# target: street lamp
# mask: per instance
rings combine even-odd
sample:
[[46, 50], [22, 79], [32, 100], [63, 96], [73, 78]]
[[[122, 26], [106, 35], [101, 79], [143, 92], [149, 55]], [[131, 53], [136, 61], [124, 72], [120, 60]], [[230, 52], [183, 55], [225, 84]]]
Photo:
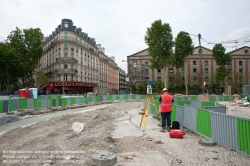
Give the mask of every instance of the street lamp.
[[199, 48], [200, 62], [200, 66], [201, 80], [202, 94], [204, 94], [204, 80], [203, 71], [202, 56], [201, 43], [200, 38], [201, 40], [201, 34], [196, 35], [188, 33], [189, 32], [183, 32], [188, 35], [197, 36], [199, 40]]

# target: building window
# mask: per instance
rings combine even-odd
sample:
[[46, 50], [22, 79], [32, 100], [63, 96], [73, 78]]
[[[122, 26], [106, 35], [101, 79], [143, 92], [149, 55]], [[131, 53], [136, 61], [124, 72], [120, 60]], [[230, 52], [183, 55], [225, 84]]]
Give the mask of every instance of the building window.
[[161, 80], [161, 77], [157, 77], [157, 80]]
[[173, 69], [169, 69], [169, 73], [173, 73], [174, 72]]
[[149, 69], [145, 69], [145, 74], [149, 74]]
[[208, 61], [205, 61], [205, 65], [208, 65]]
[[64, 76], [64, 81], [67, 81], [67, 75]]
[[182, 77], [182, 81], [186, 80], [184, 79], [186, 78]]
[[231, 65], [231, 62], [227, 62], [226, 65]]
[[244, 54], [246, 54], [250, 53], [249, 52], [248, 48], [247, 50], [246, 48], [244, 52], [246, 53]]
[[243, 69], [241, 67], [239, 70], [240, 73], [243, 73]]
[[71, 77], [71, 81], [73, 81], [73, 74]]
[[242, 61], [239, 61], [239, 65], [242, 66]]
[[206, 83], [207, 82], [208, 82], [209, 77], [207, 75], [205, 78]]
[[197, 71], [197, 69], [195, 67], [193, 70], [193, 73], [196, 73]]
[[146, 80], [149, 80], [149, 77], [145, 77]]
[[181, 73], [184, 73], [184, 68], [181, 68]]
[[68, 57], [68, 53], [64, 53], [64, 58], [67, 58]]
[[193, 61], [193, 65], [196, 65], [196, 61]]
[[68, 39], [68, 33], [64, 33], [64, 39]]
[[67, 64], [64, 64], [64, 69], [67, 69]]
[[158, 73], [162, 72], [161, 71], [161, 69], [158, 69]]
[[145, 65], [148, 65], [148, 61], [147, 62], [146, 60]]
[[208, 68], [205, 68], [205, 73], [208, 73]]
[[169, 81], [171, 81], [172, 77], [169, 77]]
[[67, 43], [64, 43], [64, 48], [67, 48], [68, 47]]
[[64, 22], [64, 27], [67, 28], [68, 28], [68, 22]]

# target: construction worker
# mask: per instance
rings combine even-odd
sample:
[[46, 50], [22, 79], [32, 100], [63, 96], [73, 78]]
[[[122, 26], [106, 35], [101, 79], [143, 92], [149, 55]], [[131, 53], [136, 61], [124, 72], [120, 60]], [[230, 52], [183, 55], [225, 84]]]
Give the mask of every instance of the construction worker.
[[[165, 134], [165, 132], [170, 130], [171, 122], [171, 115], [172, 107], [174, 100], [174, 99], [169, 93], [168, 95], [168, 91], [167, 88], [165, 88], [161, 91], [163, 92], [159, 99], [161, 115], [162, 119], [162, 130], [161, 128], [160, 132], [164, 132]], [[167, 128], [166, 125], [166, 119], [167, 121]]]

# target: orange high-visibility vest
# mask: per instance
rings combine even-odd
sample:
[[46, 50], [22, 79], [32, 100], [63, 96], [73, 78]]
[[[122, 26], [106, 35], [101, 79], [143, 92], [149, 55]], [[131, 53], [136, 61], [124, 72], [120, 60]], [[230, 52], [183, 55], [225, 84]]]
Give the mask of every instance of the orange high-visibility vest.
[[171, 95], [167, 94], [164, 94], [160, 96], [161, 98], [160, 104], [161, 112], [171, 112], [172, 110], [172, 99], [173, 99]]

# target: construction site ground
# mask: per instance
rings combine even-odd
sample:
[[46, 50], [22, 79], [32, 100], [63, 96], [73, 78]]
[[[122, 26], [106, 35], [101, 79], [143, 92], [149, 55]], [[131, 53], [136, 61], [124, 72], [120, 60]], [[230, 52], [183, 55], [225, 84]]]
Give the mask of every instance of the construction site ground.
[[[0, 165], [3, 166], [13, 165], [17, 166], [30, 165], [49, 166], [74, 165], [78, 166], [91, 165], [91, 156], [97, 152], [107, 151], [115, 153], [118, 158], [118, 162], [114, 165], [119, 166], [165, 166], [169, 165], [174, 166], [181, 165], [185, 166], [202, 165], [212, 165], [221, 166], [228, 165], [245, 166], [250, 165], [250, 157], [220, 145], [210, 146], [203, 146], [199, 144], [201, 136], [189, 130], [185, 129], [185, 134], [183, 139], [176, 139], [170, 138], [168, 132], [164, 133], [159, 132], [158, 120], [149, 115], [145, 133], [139, 125], [141, 117], [138, 113], [142, 111], [142, 101], [113, 101], [115, 102], [73, 109], [69, 109], [62, 111], [52, 111], [45, 114], [31, 115], [25, 115], [22, 120], [0, 125]], [[238, 110], [229, 110], [230, 114], [246, 117], [250, 117], [249, 114], [250, 110], [244, 108], [244, 111]], [[84, 128], [80, 133], [76, 133], [71, 129], [74, 122], [84, 123]]]

